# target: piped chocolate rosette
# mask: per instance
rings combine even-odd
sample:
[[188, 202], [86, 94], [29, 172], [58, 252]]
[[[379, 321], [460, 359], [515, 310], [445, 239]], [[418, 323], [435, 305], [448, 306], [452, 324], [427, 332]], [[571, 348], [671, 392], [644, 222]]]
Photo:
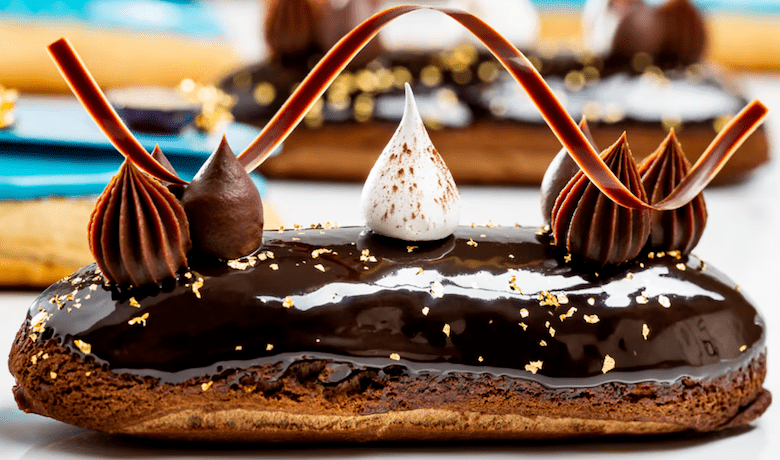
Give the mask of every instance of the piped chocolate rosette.
[[693, 167], [683, 160], [673, 132], [639, 168], [632, 161], [626, 135], [600, 154], [554, 97], [543, 79], [519, 51], [478, 18], [458, 10], [432, 8], [452, 17], [480, 38], [529, 94], [564, 147], [544, 187], [551, 228], [458, 226], [459, 194], [446, 166], [428, 137], [408, 87], [402, 122], [369, 175], [361, 201], [367, 228], [305, 228], [257, 233], [259, 201], [239, 196], [245, 170], [252, 170], [285, 138], [338, 73], [387, 21], [425, 6], [401, 6], [380, 12], [351, 31], [325, 55], [251, 146], [236, 158], [224, 143], [177, 199], [162, 182], [183, 185], [174, 173], [132, 141], [67, 43], [59, 40], [49, 48], [72, 87], [127, 160], [98, 203], [92, 221], [92, 245], [97, 261], [47, 289], [33, 304], [12, 348], [10, 367], [18, 382], [13, 391], [21, 409], [92, 429], [157, 438], [260, 441], [336, 441], [553, 438], [597, 435], [712, 431], [743, 425], [760, 416], [772, 401], [762, 386], [767, 366], [764, 323], [754, 306], [729, 278], [689, 253], [701, 234], [706, 216], [701, 191], [766, 114], [766, 107], [755, 101], [734, 118]]

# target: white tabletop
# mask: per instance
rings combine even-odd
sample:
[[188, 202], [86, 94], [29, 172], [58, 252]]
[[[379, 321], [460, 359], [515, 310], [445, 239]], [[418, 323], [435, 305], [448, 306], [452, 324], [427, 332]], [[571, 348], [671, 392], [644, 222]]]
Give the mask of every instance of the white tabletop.
[[[0, 459], [47, 459], [139, 457], [150, 458], [411, 458], [530, 458], [542, 455], [546, 458], [615, 458], [648, 459], [732, 458], [775, 459], [780, 451], [780, 403], [776, 403], [758, 420], [745, 429], [714, 435], [644, 439], [599, 440], [580, 442], [515, 443], [450, 445], [404, 444], [357, 446], [288, 446], [212, 445], [150, 442], [105, 435], [73, 427], [35, 415], [27, 415], [18, 410], [11, 394], [13, 379], [7, 371], [0, 369]], [[774, 289], [780, 261], [780, 162], [774, 161], [747, 181], [735, 185], [710, 189], [705, 192], [709, 214], [708, 227], [695, 253], [730, 276], [751, 296], [765, 316], [768, 328], [769, 370], [765, 387], [780, 396], [780, 309]], [[269, 198], [281, 212], [285, 225], [336, 222], [342, 225], [362, 225], [358, 210], [361, 184], [309, 183], [271, 180]], [[460, 187], [463, 203], [462, 222], [537, 225], [541, 221], [537, 189], [528, 188]], [[33, 292], [0, 292], [0, 356], [7, 356], [13, 338], [24, 317], [27, 308], [37, 294]], [[775, 140], [774, 155], [780, 154], [780, 77], [751, 76], [745, 79], [748, 90], [775, 111], [767, 123]]]

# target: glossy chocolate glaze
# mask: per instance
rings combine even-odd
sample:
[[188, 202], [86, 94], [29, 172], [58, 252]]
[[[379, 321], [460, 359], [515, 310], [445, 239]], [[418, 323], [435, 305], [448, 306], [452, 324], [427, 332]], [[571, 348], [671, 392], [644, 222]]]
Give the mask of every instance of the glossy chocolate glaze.
[[[683, 377], [710, 378], [738, 369], [765, 352], [764, 326], [756, 310], [730, 280], [693, 256], [646, 255], [619, 267], [594, 269], [565, 259], [550, 242], [550, 236], [530, 227], [460, 228], [447, 240], [408, 247], [409, 243], [372, 235], [362, 228], [315, 229], [266, 232], [264, 245], [258, 257], [225, 263], [201, 263], [191, 260], [192, 269], [160, 286], [136, 288], [123, 292], [105, 283], [93, 264], [49, 288], [30, 308], [28, 319], [41, 316], [39, 308], [50, 314], [38, 341], [53, 337], [75, 353], [84, 354], [84, 343], [92, 347], [87, 356], [117, 372], [158, 378], [175, 384], [192, 378], [209, 379], [223, 371], [274, 364], [280, 375], [295, 361], [326, 358], [345, 365], [330, 379], [336, 382], [361, 369], [400, 368], [409, 373], [489, 373], [533, 380], [551, 387], [597, 385], [605, 382], [676, 381]], [[541, 360], [541, 367], [535, 375], [525, 366]], [[603, 366], [607, 355], [615, 360], [614, 370]]]

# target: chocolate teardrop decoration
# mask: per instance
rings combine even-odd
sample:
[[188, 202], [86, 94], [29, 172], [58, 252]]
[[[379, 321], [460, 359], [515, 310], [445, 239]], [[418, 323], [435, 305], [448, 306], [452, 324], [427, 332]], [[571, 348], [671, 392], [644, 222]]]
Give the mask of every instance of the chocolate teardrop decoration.
[[168, 277], [175, 276], [177, 269], [187, 265], [187, 253], [191, 246], [187, 217], [178, 199], [155, 179], [142, 172], [131, 161], [125, 161], [99, 198], [91, 216], [89, 226], [89, 238], [90, 248], [98, 265], [107, 280], [123, 286], [130, 285], [139, 286], [153, 283], [158, 284]]
[[[647, 245], [650, 249], [660, 251], [677, 250], [684, 254], [689, 253], [698, 243], [706, 226], [707, 212], [703, 195], [699, 194], [696, 198], [686, 205], [673, 211], [652, 211], [651, 234]], [[638, 168], [651, 205], [667, 197], [688, 172], [691, 166], [684, 154], [673, 129], [672, 129], [659, 148], [642, 162]]]
[[[163, 168], [178, 177], [178, 175], [170, 162], [161, 150], [157, 144], [156, 144], [151, 154], [153, 158], [159, 162]], [[185, 184], [175, 184], [165, 181], [159, 181], [180, 200], [185, 189]]]
[[[332, 1], [328, 0], [323, 2], [321, 6], [322, 10], [317, 29], [317, 43], [323, 52], [328, 50], [353, 29], [380, 9], [379, 0], [348, 0]], [[349, 67], [361, 67], [380, 56], [384, 50], [380, 37], [378, 36], [373, 38], [353, 60]]]
[[190, 232], [194, 253], [226, 259], [234, 259], [250, 254], [262, 245], [263, 209], [260, 195], [254, 183], [236, 158], [224, 136], [219, 146], [204, 164], [185, 190], [182, 200], [183, 205], [190, 223]]
[[688, 65], [698, 62], [703, 56], [707, 42], [707, 30], [705, 21], [697, 7], [688, 0], [669, 0], [658, 8], [658, 13], [662, 21], [664, 33], [662, 46], [659, 55], [659, 61], [674, 63], [678, 65]]
[[[649, 236], [651, 220], [649, 210], [624, 208], [614, 202], [605, 195], [580, 171], [570, 180], [557, 199], [552, 214], [552, 229], [555, 243], [560, 246], [565, 246], [568, 252], [602, 265], [619, 264], [632, 259], [639, 255]], [[601, 154], [602, 159], [626, 187], [643, 200], [647, 200], [644, 189], [624, 133], [619, 140]]]
[[318, 11], [315, 7], [315, 3], [310, 0], [271, 0], [268, 4], [267, 8], [265, 26], [265, 35], [266, 41], [274, 56], [279, 57], [300, 54], [309, 51], [315, 43]]
[[[541, 184], [541, 207], [543, 219], [545, 225], [550, 225], [552, 216], [552, 210], [556, 200], [561, 191], [575, 174], [580, 171], [579, 167], [569, 154], [567, 148], [562, 148], [551, 162], [546, 171]], [[587, 123], [587, 119], [583, 117], [578, 125], [591, 145], [598, 151], [598, 148]]]

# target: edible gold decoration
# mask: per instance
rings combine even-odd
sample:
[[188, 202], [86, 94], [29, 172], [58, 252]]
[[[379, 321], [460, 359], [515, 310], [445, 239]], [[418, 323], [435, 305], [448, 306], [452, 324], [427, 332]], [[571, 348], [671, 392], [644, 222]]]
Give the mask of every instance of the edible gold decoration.
[[14, 89], [7, 89], [0, 84], [0, 129], [7, 128], [15, 124], [15, 112], [14, 114], [15, 105], [18, 99], [18, 92]]

